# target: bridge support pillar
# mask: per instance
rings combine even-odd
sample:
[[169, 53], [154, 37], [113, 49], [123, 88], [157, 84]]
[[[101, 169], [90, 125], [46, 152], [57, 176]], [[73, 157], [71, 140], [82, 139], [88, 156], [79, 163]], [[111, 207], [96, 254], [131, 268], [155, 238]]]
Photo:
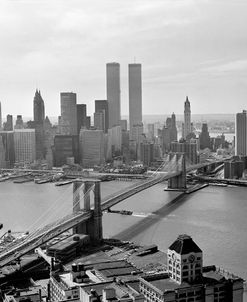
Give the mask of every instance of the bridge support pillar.
[[[169, 189], [184, 190], [187, 188], [186, 183], [186, 173], [185, 158], [184, 153], [175, 153], [175, 157], [177, 165], [177, 171], [179, 166], [183, 169], [181, 169], [181, 174], [177, 176], [173, 177], [168, 180], [168, 187]], [[182, 164], [179, 164], [180, 163]]]
[[84, 192], [83, 190], [84, 196], [84, 210], [90, 211], [91, 206], [90, 205], [90, 193], [92, 185], [89, 181], [85, 181], [84, 184]]
[[[81, 188], [83, 184], [83, 182], [81, 181], [76, 181], [74, 182], [73, 183], [73, 213], [77, 212], [81, 210], [80, 205], [80, 197]], [[79, 224], [73, 228], [73, 234], [85, 234], [86, 232], [86, 225], [83, 223], [81, 223]]]
[[102, 232], [103, 228], [102, 227], [102, 219], [101, 200], [100, 180], [95, 180], [93, 181], [94, 189], [94, 207], [93, 214], [92, 218], [88, 221], [87, 226], [87, 234], [90, 236], [92, 243], [96, 244], [100, 243], [103, 237]]
[[[89, 234], [92, 244], [98, 244], [102, 239], [102, 220], [101, 199], [100, 180], [87, 180], [85, 181], [81, 180], [77, 180], [73, 182], [73, 212], [77, 212], [81, 210], [80, 205], [80, 201], [81, 197], [80, 194], [82, 185], [84, 184], [83, 192], [84, 198], [84, 210], [86, 211], [92, 211], [92, 217], [87, 221], [79, 224], [73, 228], [73, 233], [82, 234]], [[90, 191], [93, 190], [94, 194], [94, 206], [92, 210], [91, 210], [90, 199]]]

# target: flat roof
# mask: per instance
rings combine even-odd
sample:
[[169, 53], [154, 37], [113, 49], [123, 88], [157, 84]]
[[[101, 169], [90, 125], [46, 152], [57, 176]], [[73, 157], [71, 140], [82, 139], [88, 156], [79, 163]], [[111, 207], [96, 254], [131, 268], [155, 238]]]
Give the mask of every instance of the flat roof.
[[151, 285], [155, 287], [160, 291], [162, 292], [171, 291], [181, 288], [191, 287], [191, 285], [185, 282], [184, 281], [181, 285], [177, 283], [171, 279], [167, 276], [162, 278], [157, 277], [157, 279], [153, 280], [145, 280], [145, 277], [144, 280], [146, 281], [151, 284]]
[[[73, 235], [68, 237], [58, 242], [53, 245], [51, 245], [48, 249], [49, 251], [58, 250], [60, 251], [65, 249], [69, 247], [73, 247], [73, 245], [77, 245], [79, 242], [81, 240], [90, 236], [83, 234], [75, 234]], [[76, 241], [72, 239], [76, 236], [80, 237], [79, 238], [79, 241]]]

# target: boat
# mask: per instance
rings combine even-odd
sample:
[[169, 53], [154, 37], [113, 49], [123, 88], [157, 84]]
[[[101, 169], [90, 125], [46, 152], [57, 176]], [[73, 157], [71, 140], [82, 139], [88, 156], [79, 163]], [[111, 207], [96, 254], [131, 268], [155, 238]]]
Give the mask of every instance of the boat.
[[55, 186], [61, 186], [65, 185], [70, 184], [74, 181], [72, 180], [66, 180], [68, 181], [63, 181], [55, 183]]
[[37, 184], [42, 184], [46, 183], [51, 182], [51, 179], [49, 178], [45, 178], [47, 179], [41, 179], [36, 181]]
[[134, 213], [131, 211], [126, 210], [123, 210], [119, 211], [120, 214], [125, 215], [131, 215]]
[[34, 178], [23, 178], [21, 179], [17, 179], [13, 181], [13, 183], [22, 184], [23, 183], [30, 182], [34, 180]]
[[210, 185], [214, 186], [227, 187], [228, 185], [224, 183], [211, 183]]

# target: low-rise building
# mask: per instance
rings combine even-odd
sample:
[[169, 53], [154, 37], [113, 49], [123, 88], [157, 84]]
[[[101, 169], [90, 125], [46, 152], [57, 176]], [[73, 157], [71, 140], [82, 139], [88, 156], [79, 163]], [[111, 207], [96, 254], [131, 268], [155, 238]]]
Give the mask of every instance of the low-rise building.
[[218, 269], [218, 271], [215, 266], [203, 267], [203, 252], [197, 245], [189, 235], [180, 235], [168, 249], [167, 256], [167, 264], [168, 272], [164, 274], [153, 275], [140, 278], [140, 292], [144, 294], [146, 301], [155, 302], [153, 301], [166, 302], [190, 302], [194, 301], [209, 302], [213, 301], [222, 302], [243, 302], [243, 279]]

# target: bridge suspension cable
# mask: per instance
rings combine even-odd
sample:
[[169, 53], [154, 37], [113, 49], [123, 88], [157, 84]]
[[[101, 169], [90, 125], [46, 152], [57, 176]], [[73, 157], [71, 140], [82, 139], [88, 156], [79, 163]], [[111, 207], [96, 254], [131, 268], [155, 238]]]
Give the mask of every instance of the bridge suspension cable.
[[[1, 251], [0, 256], [0, 260], [4, 254], [12, 250], [13, 250], [13, 253], [26, 244], [34, 240], [35, 242], [35, 236], [39, 241], [43, 242], [42, 241], [47, 234], [57, 227], [63, 223], [65, 223], [69, 220], [78, 215], [77, 213], [73, 213], [62, 217], [62, 218], [48, 224], [47, 224], [41, 228], [42, 227], [40, 227], [29, 234], [25, 239], [20, 242], [14, 243], [16, 242], [14, 242], [6, 247], [5, 249]], [[88, 194], [90, 194], [90, 191], [94, 188], [92, 187], [94, 186], [90, 187], [88, 191], [84, 193], [81, 197], [74, 205], [75, 206], [79, 203], [80, 203], [83, 198]], [[85, 188], [82, 186], [75, 191], [75, 194], [81, 192], [78, 192]], [[54, 204], [49, 208], [49, 209], [53, 208]]]

